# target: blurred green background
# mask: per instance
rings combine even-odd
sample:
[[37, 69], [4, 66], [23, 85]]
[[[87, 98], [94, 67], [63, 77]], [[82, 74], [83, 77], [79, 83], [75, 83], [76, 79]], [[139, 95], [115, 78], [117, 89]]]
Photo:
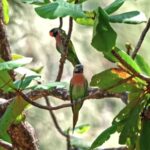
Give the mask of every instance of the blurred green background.
[[[37, 67], [44, 66], [42, 73], [42, 79], [45, 83], [50, 81], [54, 81], [56, 77], [58, 70], [60, 54], [56, 51], [55, 46], [55, 40], [49, 36], [49, 30], [59, 25], [59, 19], [53, 20], [43, 19], [36, 15], [35, 11], [33, 6], [25, 4], [20, 3], [19, 0], [9, 0], [10, 6], [11, 6], [10, 11], [10, 22], [7, 28], [8, 33], [8, 37], [10, 42], [12, 52], [15, 53], [22, 54], [26, 56], [33, 57], [33, 62], [32, 66]], [[110, 99], [104, 99], [88, 101], [85, 102], [80, 114], [78, 125], [85, 124], [91, 124], [91, 128], [88, 132], [82, 135], [74, 135], [80, 138], [85, 142], [90, 143], [99, 135], [101, 131], [110, 126], [112, 119], [124, 106], [120, 99], [108, 98]], [[89, 82], [92, 76], [96, 73], [98, 73], [114, 65], [103, 58], [102, 54], [98, 52], [90, 46], [92, 35], [92, 28], [79, 25], [75, 23], [74, 24], [72, 36], [72, 40], [76, 49], [78, 56], [85, 68], [85, 75]], [[57, 149], [62, 150], [66, 150], [66, 142], [64, 138], [59, 134], [55, 128], [53, 123], [47, 111], [44, 111], [34, 107], [33, 107], [26, 111], [27, 116], [27, 120], [32, 124], [35, 129], [36, 134], [39, 140], [40, 150], [55, 150]], [[125, 49], [125, 43], [130, 42], [134, 48], [145, 25], [145, 24], [136, 25], [118, 24], [112, 24], [112, 25], [118, 34], [117, 43], [121, 49]], [[134, 10], [142, 11], [146, 14], [147, 18], [149, 17], [150, 7], [150, 0], [127, 0], [126, 2], [117, 13], [122, 12]], [[72, 126], [72, 114], [71, 109], [67, 108], [65, 109], [54, 111], [62, 128], [65, 130]], [[84, 4], [84, 8], [91, 10], [95, 8], [99, 5], [103, 7], [107, 5], [113, 1], [111, 0], [89, 0]], [[149, 55], [150, 32], [146, 37], [141, 48], [141, 53], [149, 63], [150, 59]], [[66, 62], [62, 80], [63, 81], [69, 82], [72, 75], [73, 68], [69, 62]], [[108, 142], [107, 142], [101, 147], [113, 147], [118, 146], [117, 142], [118, 138], [118, 134], [114, 134]], [[63, 103], [61, 100], [50, 97], [53, 104], [56, 105]], [[68, 18], [64, 18], [64, 27], [65, 31], [68, 27]], [[44, 104], [44, 98], [38, 101]]]

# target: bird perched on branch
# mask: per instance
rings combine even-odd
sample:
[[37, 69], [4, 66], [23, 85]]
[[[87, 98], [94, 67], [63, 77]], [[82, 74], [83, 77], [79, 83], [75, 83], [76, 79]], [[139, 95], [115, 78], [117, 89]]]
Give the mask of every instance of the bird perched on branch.
[[88, 88], [88, 83], [86, 79], [83, 74], [83, 65], [79, 64], [77, 65], [76, 65], [74, 69], [73, 76], [70, 82], [70, 93], [71, 103], [73, 104], [72, 108], [73, 114], [73, 131], [74, 131], [76, 123], [77, 123], [79, 114], [79, 110], [80, 110], [83, 104], [83, 99], [87, 96]]
[[[65, 44], [67, 37], [67, 36], [64, 30], [59, 28], [55, 28], [49, 31], [50, 36], [54, 37], [56, 41], [56, 47], [59, 53], [64, 54], [65, 54], [66, 48]], [[72, 64], [74, 66], [78, 64], [80, 64], [80, 62], [75, 51], [72, 41], [70, 40], [68, 44], [68, 51], [67, 58]]]

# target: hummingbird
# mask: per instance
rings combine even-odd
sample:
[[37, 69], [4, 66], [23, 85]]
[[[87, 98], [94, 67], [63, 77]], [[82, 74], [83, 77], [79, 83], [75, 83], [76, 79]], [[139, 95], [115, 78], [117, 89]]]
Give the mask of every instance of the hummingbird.
[[83, 104], [83, 99], [87, 96], [88, 92], [88, 84], [87, 80], [84, 75], [83, 72], [83, 65], [81, 64], [77, 64], [74, 69], [73, 74], [73, 76], [70, 81], [70, 91], [69, 89], [71, 102], [73, 105], [72, 104], [73, 120], [73, 131], [74, 131], [76, 123], [77, 123], [79, 114], [79, 110], [80, 110]]
[[[65, 52], [65, 48], [66, 50], [65, 44], [67, 37], [66, 33], [63, 29], [57, 28], [53, 28], [53, 29], [49, 31], [50, 36], [54, 37], [56, 41], [56, 48], [60, 54], [64, 54]], [[72, 64], [74, 66], [78, 64], [80, 64], [80, 62], [75, 51], [75, 49], [71, 40], [70, 40], [68, 44], [68, 51], [67, 58]]]

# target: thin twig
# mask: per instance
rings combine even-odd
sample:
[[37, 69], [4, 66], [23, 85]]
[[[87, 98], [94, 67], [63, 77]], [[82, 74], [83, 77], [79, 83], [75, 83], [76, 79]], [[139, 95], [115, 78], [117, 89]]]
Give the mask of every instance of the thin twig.
[[147, 33], [150, 28], [150, 17], [146, 25], [146, 26], [143, 31], [139, 39], [134, 51], [133, 50], [132, 56], [133, 60], [135, 58], [142, 44]]
[[63, 18], [61, 16], [59, 19], [59, 28], [62, 28], [63, 24]]
[[[2, 1], [3, 0], [0, 0], [0, 59], [1, 57], [4, 61], [8, 61], [12, 59], [11, 55], [11, 51], [8, 39], [7, 38], [6, 31], [3, 19], [4, 18], [3, 16]], [[13, 71], [9, 71], [9, 73], [12, 79], [15, 80], [15, 76]]]
[[147, 76], [142, 75], [139, 73], [131, 66], [118, 54], [115, 50], [112, 50], [112, 54], [119, 60], [121, 64], [127, 68], [128, 70], [132, 72], [134, 76], [139, 78], [147, 82], [148, 84], [150, 82], [150, 78], [146, 77]]
[[13, 148], [12, 144], [9, 143], [0, 139], [0, 146], [8, 150], [13, 150]]
[[[58, 98], [63, 101], [70, 101], [70, 97], [68, 91], [65, 89], [54, 89], [53, 91], [45, 90], [38, 90], [32, 91], [28, 93], [24, 94], [24, 93], [22, 94], [22, 92], [18, 92], [16, 93], [23, 95], [25, 99], [29, 101], [29, 103], [30, 103], [35, 106], [37, 107], [39, 106], [39, 108], [49, 110], [55, 110], [63, 108], [72, 106], [71, 103], [64, 104], [54, 107], [51, 108], [47, 107], [44, 106], [33, 101], [37, 101], [36, 100], [45, 96], [50, 96]], [[101, 90], [102, 89], [94, 88], [90, 88], [88, 91], [88, 96], [84, 98], [86, 99], [84, 100], [97, 100], [95, 99], [99, 100], [108, 97], [106, 98], [110, 97], [114, 97], [122, 99], [124, 97], [124, 93], [113, 93]], [[1, 105], [0, 103], [0, 108], [4, 109], [3, 110], [12, 102], [16, 95], [14, 95], [14, 97], [12, 99], [11, 98], [7, 104], [6, 102], [4, 106], [3, 102]], [[37, 104], [38, 106], [36, 106]]]
[[47, 110], [56, 110], [68, 107], [71, 107], [73, 105], [71, 103], [67, 104], [63, 104], [58, 106], [52, 107], [45, 106], [40, 104], [33, 101], [21, 91], [15, 91], [21, 96], [22, 96], [23, 99], [34, 106], [38, 107], [39, 108]]
[[[67, 36], [66, 40], [64, 44], [64, 52], [61, 56], [60, 61], [59, 69], [56, 79], [56, 81], [60, 81], [62, 77], [64, 66], [65, 62], [67, 58], [68, 52], [68, 46], [71, 36], [73, 25], [73, 20], [71, 16], [69, 19], [69, 27]], [[64, 133], [59, 125], [55, 115], [52, 110], [49, 110], [49, 112], [52, 118], [56, 128], [60, 134], [66, 137], [67, 145], [67, 149], [70, 150], [70, 136], [68, 131], [68, 134], [66, 134]], [[48, 107], [50, 107], [50, 103], [48, 97], [45, 97], [45, 100]], [[61, 17], [60, 20], [60, 24], [59, 28], [61, 28], [63, 24], [63, 21]]]
[[[74, 104], [70, 103], [64, 104], [52, 107], [51, 105], [50, 107], [42, 105], [33, 101], [33, 99], [32, 99], [28, 96], [22, 92], [20, 91], [16, 91], [19, 95], [23, 97], [23, 99], [27, 101], [29, 103], [37, 107], [43, 109], [52, 111], [50, 110], [56, 110], [68, 107], [70, 107]], [[113, 97], [122, 98], [123, 95], [121, 94], [117, 94], [106, 92], [102, 90], [97, 89], [93, 89], [89, 91], [89, 95], [88, 96], [84, 98], [84, 100], [95, 99], [99, 99], [107, 97]], [[43, 97], [43, 95], [40, 96]], [[28, 95], [30, 95], [29, 93]]]
[[126, 82], [130, 80], [135, 77], [133, 76], [135, 75], [132, 75], [124, 79], [118, 81], [118, 82], [111, 86], [106, 89], [103, 90], [106, 91], [107, 91], [112, 89], [123, 84], [124, 83], [128, 83]]
[[127, 51], [125, 52], [129, 55], [130, 55], [132, 50], [132, 48], [131, 43], [128, 43], [128, 41], [125, 45]]
[[[62, 130], [59, 125], [56, 117], [52, 110], [49, 110], [49, 113], [53, 120], [54, 124], [56, 128], [59, 132], [59, 133], [65, 137], [67, 137], [67, 136]], [[49, 101], [48, 97], [44, 97], [47, 105], [49, 107], [51, 107], [50, 101]]]
[[67, 56], [68, 52], [68, 46], [71, 36], [73, 25], [73, 20], [71, 16], [69, 19], [69, 27], [67, 36], [66, 40], [64, 44], [64, 53], [62, 54], [61, 55], [59, 69], [57, 76], [56, 81], [60, 81], [62, 77], [64, 66]]
[[100, 150], [128, 150], [128, 148], [126, 147], [119, 147], [117, 148], [111, 148], [99, 149]]

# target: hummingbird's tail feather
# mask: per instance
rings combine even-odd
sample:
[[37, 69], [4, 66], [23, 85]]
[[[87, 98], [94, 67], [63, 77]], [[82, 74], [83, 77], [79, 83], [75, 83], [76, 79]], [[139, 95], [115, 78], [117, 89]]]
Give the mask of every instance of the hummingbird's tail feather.
[[74, 114], [73, 112], [73, 133], [75, 128], [75, 127], [78, 120], [79, 112], [75, 112]]

